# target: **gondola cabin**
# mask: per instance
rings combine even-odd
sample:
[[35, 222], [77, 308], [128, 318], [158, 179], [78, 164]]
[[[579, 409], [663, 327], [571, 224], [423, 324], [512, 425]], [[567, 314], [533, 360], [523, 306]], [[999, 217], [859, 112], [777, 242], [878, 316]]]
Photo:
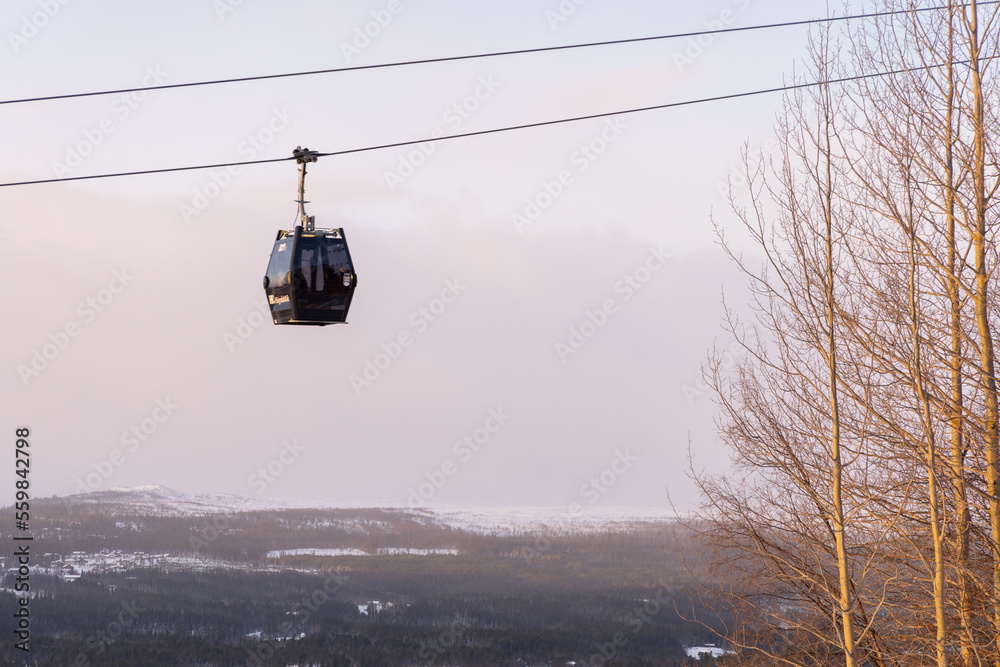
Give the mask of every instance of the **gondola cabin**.
[[321, 326], [346, 322], [356, 284], [356, 276], [343, 229], [306, 229], [297, 225], [294, 230], [283, 230], [278, 232], [263, 282], [274, 323]]

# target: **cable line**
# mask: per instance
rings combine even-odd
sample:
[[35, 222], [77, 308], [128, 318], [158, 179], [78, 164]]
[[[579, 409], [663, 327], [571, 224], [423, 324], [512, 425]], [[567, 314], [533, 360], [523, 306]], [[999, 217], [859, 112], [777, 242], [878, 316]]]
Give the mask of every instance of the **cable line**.
[[[408, 66], [564, 50], [673, 39], [806, 25], [858, 19], [875, 18], [895, 15], [949, 9], [948, 5], [937, 6], [835, 17], [710, 30], [566, 45], [513, 50], [487, 53], [452, 56], [387, 63], [234, 78], [99, 91], [6, 100], [0, 100], [0, 105], [8, 105], [139, 92], [236, 83], [274, 79]], [[978, 3], [984, 5], [999, 4], [1000, 0], [991, 0]]]
[[[827, 81], [800, 83], [771, 88], [655, 105], [524, 124], [429, 138], [327, 152], [318, 152], [317, 157], [336, 156], [450, 140], [581, 121], [692, 105], [802, 89], [823, 85], [837, 84], [922, 70], [927, 67], [916, 67], [890, 71], [851, 76]], [[11, 187], [150, 174], [197, 170], [282, 162], [296, 159], [294, 155], [289, 157], [144, 170], [4, 183], [0, 183], [0, 187]]]

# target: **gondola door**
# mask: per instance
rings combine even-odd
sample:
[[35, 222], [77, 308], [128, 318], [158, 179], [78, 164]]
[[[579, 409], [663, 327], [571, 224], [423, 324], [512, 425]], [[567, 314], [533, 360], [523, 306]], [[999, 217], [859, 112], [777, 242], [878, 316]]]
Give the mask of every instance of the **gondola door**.
[[283, 230], [278, 232], [264, 279], [264, 286], [273, 320], [275, 324], [286, 324], [293, 323], [294, 317], [294, 306], [292, 298], [292, 269], [295, 253], [295, 245], [302, 227], [296, 227], [293, 232]]

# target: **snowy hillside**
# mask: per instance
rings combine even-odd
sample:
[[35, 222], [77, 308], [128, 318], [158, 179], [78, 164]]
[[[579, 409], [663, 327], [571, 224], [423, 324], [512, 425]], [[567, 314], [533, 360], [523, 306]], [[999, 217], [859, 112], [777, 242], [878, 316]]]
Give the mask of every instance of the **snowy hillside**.
[[551, 533], [584, 532], [603, 530], [621, 530], [637, 524], [668, 522], [676, 517], [669, 509], [598, 507], [478, 508], [425, 507], [412, 508], [388, 503], [354, 503], [327, 498], [304, 500], [265, 499], [229, 494], [188, 494], [158, 485], [130, 488], [117, 487], [109, 490], [75, 495], [59, 499], [68, 507], [100, 507], [103, 511], [115, 513], [166, 516], [196, 516], [296, 509], [350, 509], [375, 508], [395, 511], [427, 523], [479, 533], [499, 535], [543, 531]]

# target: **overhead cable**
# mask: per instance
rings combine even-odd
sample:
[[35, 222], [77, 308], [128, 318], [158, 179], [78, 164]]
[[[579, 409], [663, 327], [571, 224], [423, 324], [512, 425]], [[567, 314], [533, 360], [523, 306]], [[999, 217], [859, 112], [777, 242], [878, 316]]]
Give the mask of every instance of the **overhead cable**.
[[[824, 85], [838, 84], [905, 73], [924, 68], [907, 68], [898, 70], [851, 76], [827, 81], [793, 84], [771, 88], [668, 103], [523, 124], [442, 136], [347, 149], [337, 151], [317, 153], [317, 157], [336, 156], [437, 142], [575, 122], [693, 105], [803, 89]], [[296, 159], [294, 155], [282, 158], [278, 158], [141, 170], [16, 182], [0, 183], [0, 187], [11, 187], [151, 174], [197, 170], [282, 162]]]
[[[739, 27], [733, 27], [691, 32], [564, 45], [412, 60], [407, 61], [294, 72], [150, 86], [44, 96], [5, 100], [0, 100], [0, 105], [10, 105], [129, 93], [237, 83], [265, 80], [400, 67], [476, 59], [615, 45], [684, 38], [693, 38], [712, 35], [799, 26], [840, 21], [874, 18], [947, 9], [948, 5], [937, 6], [794, 21]], [[1000, 0], [990, 0], [978, 4], [985, 5], [999, 4]]]

